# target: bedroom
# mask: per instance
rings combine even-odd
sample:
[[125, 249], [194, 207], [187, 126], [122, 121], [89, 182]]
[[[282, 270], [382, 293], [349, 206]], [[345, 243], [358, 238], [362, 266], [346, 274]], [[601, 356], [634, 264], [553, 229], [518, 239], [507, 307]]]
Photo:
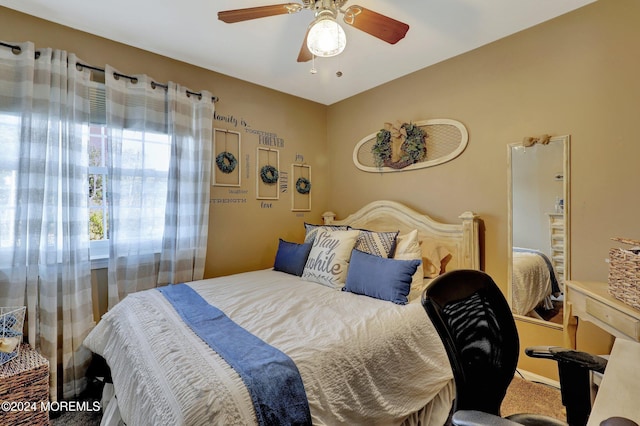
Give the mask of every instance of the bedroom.
[[[161, 81], [174, 80], [193, 88], [206, 88], [220, 98], [215, 126], [234, 130], [231, 117], [249, 121], [253, 128], [268, 129], [287, 140], [289, 156], [298, 152], [313, 160], [314, 190], [312, 212], [294, 215], [286, 198], [265, 209], [248, 193], [246, 206], [211, 205], [211, 227], [205, 276], [219, 276], [271, 266], [279, 237], [293, 241], [303, 239], [303, 222], [319, 222], [321, 213], [329, 209], [343, 216], [378, 198], [398, 200], [445, 222], [453, 222], [462, 211], [473, 210], [483, 219], [483, 268], [507, 291], [507, 184], [506, 145], [527, 136], [543, 133], [572, 135], [572, 274], [574, 279], [607, 281], [606, 259], [613, 235], [638, 239], [636, 215], [640, 205], [635, 183], [640, 147], [635, 141], [637, 136], [636, 122], [640, 64], [640, 30], [636, 25], [640, 7], [634, 0], [600, 0], [584, 8], [337, 103], [326, 106], [198, 68], [5, 9], [0, 12], [0, 39], [15, 41], [31, 40], [38, 46], [51, 46], [71, 51], [93, 65], [109, 64], [121, 70], [148, 74]], [[440, 118], [460, 119], [470, 131], [470, 143], [464, 153], [453, 162], [425, 170], [386, 175], [361, 173], [353, 167], [351, 160], [353, 145], [365, 135], [375, 132], [385, 121]], [[561, 332], [519, 321], [522, 345], [562, 344]], [[587, 323], [578, 330], [578, 348], [593, 352], [608, 351], [612, 337]], [[553, 366], [529, 363], [522, 367], [554, 378]], [[106, 300], [103, 296], [94, 309], [98, 314], [106, 309]], [[104, 270], [93, 271], [97, 285], [105, 279]], [[212, 197], [229, 196], [229, 190], [213, 189]]]

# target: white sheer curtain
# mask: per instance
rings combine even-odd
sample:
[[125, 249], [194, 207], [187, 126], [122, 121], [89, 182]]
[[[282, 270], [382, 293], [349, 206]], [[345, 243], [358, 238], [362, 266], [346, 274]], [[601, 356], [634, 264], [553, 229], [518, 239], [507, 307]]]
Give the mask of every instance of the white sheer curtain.
[[0, 225], [0, 306], [27, 305], [28, 341], [50, 361], [50, 393], [52, 400], [58, 400], [60, 388], [65, 399], [77, 396], [86, 386], [85, 371], [92, 354], [81, 344], [93, 325], [88, 226], [88, 162], [87, 147], [83, 134], [89, 119], [88, 81], [90, 77], [89, 72], [76, 68], [76, 56], [59, 50], [41, 49], [37, 60], [33, 43], [19, 43], [20, 53], [0, 47], [0, 138], [2, 149], [0, 156], [0, 195], [2, 215]]
[[106, 194], [109, 199], [109, 308], [130, 293], [173, 282], [196, 280], [203, 278], [207, 236], [213, 112], [214, 108], [210, 93], [203, 92], [201, 96], [188, 96], [186, 89], [170, 82], [165, 89], [155, 84], [148, 76], [138, 75], [133, 79], [124, 77], [111, 67], [107, 67], [105, 75], [108, 137], [110, 146], [108, 161], [109, 177]]
[[169, 82], [167, 90], [170, 108], [169, 134], [172, 141], [164, 231], [158, 284], [185, 282], [203, 279], [204, 273], [208, 232], [212, 143], [213, 104], [211, 94], [206, 91], [197, 95], [191, 95], [187, 88]]

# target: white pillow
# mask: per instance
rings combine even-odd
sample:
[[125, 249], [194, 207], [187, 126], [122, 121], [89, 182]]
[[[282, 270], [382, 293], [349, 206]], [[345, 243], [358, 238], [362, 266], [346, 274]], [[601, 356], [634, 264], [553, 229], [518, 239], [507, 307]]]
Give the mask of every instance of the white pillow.
[[316, 282], [334, 288], [339, 289], [343, 287], [345, 283], [352, 250], [360, 233], [358, 230], [342, 230], [320, 229], [314, 239], [313, 244], [303, 271], [302, 276], [304, 280]]
[[348, 230], [351, 228], [347, 225], [317, 225], [311, 224], [304, 222], [305, 232], [305, 238], [304, 243], [312, 243], [319, 230]]
[[[417, 229], [406, 234], [402, 234], [397, 237], [395, 252], [393, 256], [394, 259], [407, 260], [422, 260], [422, 253], [419, 240], [418, 239], [418, 232]], [[408, 298], [409, 302], [421, 296], [421, 294], [424, 289], [424, 272], [422, 263], [421, 263], [412, 277], [411, 289]]]

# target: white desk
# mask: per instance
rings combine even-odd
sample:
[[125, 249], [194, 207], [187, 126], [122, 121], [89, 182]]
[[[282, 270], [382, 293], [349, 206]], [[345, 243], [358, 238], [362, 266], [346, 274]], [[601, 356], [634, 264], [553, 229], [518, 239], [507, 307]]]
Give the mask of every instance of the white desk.
[[610, 295], [608, 291], [607, 283], [601, 282], [565, 281], [564, 310], [564, 329], [565, 347], [576, 348], [576, 340], [577, 318], [591, 322], [616, 337], [640, 341], [640, 310], [635, 309]]
[[613, 346], [610, 357], [589, 418], [587, 426], [598, 426], [601, 421], [614, 416], [628, 418], [640, 424], [640, 343], [625, 339], [617, 338]]

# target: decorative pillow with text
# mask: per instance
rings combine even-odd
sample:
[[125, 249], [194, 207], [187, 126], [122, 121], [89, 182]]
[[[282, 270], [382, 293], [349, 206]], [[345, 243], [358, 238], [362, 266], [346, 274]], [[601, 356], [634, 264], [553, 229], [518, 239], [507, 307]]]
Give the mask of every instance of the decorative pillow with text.
[[314, 240], [318, 232], [322, 230], [348, 230], [351, 228], [347, 225], [317, 225], [306, 223], [304, 223], [305, 229], [305, 238], [304, 243], [313, 243]]
[[352, 250], [360, 233], [358, 230], [340, 230], [320, 229], [313, 240], [313, 244], [303, 271], [302, 276], [304, 280], [316, 282], [330, 287], [338, 289], [343, 287], [345, 282]]

